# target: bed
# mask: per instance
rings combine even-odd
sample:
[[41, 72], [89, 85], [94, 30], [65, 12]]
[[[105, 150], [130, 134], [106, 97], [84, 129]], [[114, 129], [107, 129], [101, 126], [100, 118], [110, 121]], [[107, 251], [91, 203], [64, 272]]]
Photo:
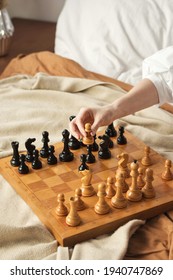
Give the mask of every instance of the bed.
[[[173, 39], [171, 35], [173, 31], [172, 13], [173, 7], [172, 1], [153, 0], [149, 1], [137, 0], [129, 1], [97, 0], [93, 1], [67, 0], [57, 22], [56, 32], [54, 40], [55, 48], [54, 52], [47, 51], [35, 52], [12, 59], [0, 76], [0, 87], [1, 109], [0, 113], [1, 127], [0, 156], [4, 157], [12, 154], [11, 141], [18, 140], [20, 144], [20, 151], [25, 150], [24, 141], [31, 136], [36, 138], [36, 145], [41, 146], [40, 136], [43, 130], [48, 130], [50, 134], [51, 144], [61, 140], [61, 131], [68, 126], [69, 116], [77, 113], [82, 105], [90, 106], [107, 104], [127, 93], [133, 85], [142, 78], [142, 61], [157, 51], [173, 44]], [[136, 219], [131, 221], [109, 234], [76, 245], [72, 248], [60, 246], [52, 235], [39, 220], [29, 207], [16, 193], [6, 180], [1, 175], [0, 216], [0, 259], [81, 259], [160, 260], [173, 260], [173, 211], [168, 211], [146, 221]], [[127, 130], [165, 157], [173, 161], [173, 148], [172, 139], [173, 133], [172, 122], [173, 118], [172, 104], [168, 104], [161, 107], [152, 107], [115, 121], [115, 125], [123, 124]]]

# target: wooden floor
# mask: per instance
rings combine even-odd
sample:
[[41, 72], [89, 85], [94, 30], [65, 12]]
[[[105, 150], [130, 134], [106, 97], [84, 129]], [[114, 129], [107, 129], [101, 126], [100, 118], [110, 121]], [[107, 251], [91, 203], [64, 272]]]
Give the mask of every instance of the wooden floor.
[[13, 18], [12, 20], [15, 30], [13, 38], [11, 47], [9, 52], [7, 56], [0, 57], [0, 75], [10, 60], [18, 55], [23, 54], [28, 54], [33, 52], [49, 50], [47, 51], [54, 51], [54, 43], [55, 37], [56, 23], [50, 22], [41, 21], [24, 19], [17, 18]]

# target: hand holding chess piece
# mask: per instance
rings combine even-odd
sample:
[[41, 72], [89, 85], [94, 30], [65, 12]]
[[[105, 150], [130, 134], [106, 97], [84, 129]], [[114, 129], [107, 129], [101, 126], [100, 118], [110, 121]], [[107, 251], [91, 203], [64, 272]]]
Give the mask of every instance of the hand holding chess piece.
[[85, 138], [84, 136], [82, 141], [84, 145], [92, 145], [94, 142], [94, 138], [91, 134], [91, 124], [90, 123], [86, 123], [85, 126], [85, 130], [86, 134]]

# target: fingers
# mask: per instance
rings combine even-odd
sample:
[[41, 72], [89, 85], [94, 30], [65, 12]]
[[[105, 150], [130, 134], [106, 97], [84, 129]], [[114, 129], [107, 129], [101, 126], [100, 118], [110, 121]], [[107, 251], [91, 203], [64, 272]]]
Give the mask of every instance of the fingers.
[[76, 119], [75, 121], [76, 118], [74, 118], [69, 124], [70, 131], [73, 136], [77, 139], [78, 139], [78, 140], [82, 138], [82, 135], [76, 123]]
[[105, 121], [100, 108], [81, 108], [78, 114], [70, 123], [70, 130], [72, 134], [75, 138], [80, 139], [86, 136], [85, 128], [85, 124], [88, 123], [92, 124], [91, 125], [91, 133], [93, 137], [95, 135], [97, 130], [101, 124], [101, 122]]

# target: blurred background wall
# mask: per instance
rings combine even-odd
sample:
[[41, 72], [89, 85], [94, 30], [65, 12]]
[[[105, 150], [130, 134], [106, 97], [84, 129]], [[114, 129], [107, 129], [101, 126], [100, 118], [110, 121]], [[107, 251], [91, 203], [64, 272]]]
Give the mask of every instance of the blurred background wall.
[[46, 21], [56, 22], [60, 12], [64, 4], [65, 0], [8, 0], [8, 10], [11, 17], [17, 17], [31, 19], [36, 19]]

